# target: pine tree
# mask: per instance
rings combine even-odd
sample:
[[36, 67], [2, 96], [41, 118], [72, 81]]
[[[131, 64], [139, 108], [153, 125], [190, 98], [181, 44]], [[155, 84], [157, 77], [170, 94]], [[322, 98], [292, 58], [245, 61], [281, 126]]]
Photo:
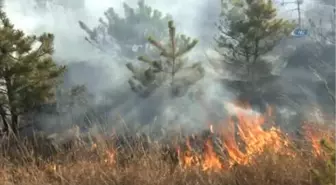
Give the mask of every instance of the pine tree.
[[290, 22], [283, 19], [277, 18], [277, 12], [271, 1], [262, 0], [258, 1], [248, 0], [237, 0], [233, 1], [225, 0], [222, 3], [223, 10], [220, 21], [218, 25], [219, 31], [219, 35], [216, 39], [218, 52], [223, 56], [222, 66], [230, 73], [230, 76], [234, 79], [228, 79], [227, 85], [229, 85], [242, 96], [246, 96], [246, 99], [253, 99], [253, 96], [262, 96], [263, 86], [269, 83], [277, 78], [272, 73], [273, 65], [265, 56], [275, 48], [282, 39], [289, 35], [292, 30], [294, 25]]
[[183, 56], [195, 47], [198, 41], [194, 39], [194, 40], [182, 34], [177, 36], [173, 21], [168, 21], [169, 41], [165, 44], [163, 44], [151, 37], [148, 38], [149, 43], [160, 51], [160, 58], [156, 60], [152, 60], [147, 57], [143, 56], [137, 58], [146, 65], [144, 65], [137, 68], [130, 63], [126, 64], [127, 68], [133, 73], [133, 77], [129, 81], [132, 90], [143, 97], [147, 97], [158, 88], [170, 82], [172, 95], [175, 96], [183, 96], [188, 88], [189, 87], [204, 77], [204, 70], [200, 63], [196, 63], [188, 67], [184, 67], [187, 60]]
[[[277, 15], [276, 9], [273, 5], [271, 1], [265, 2], [265, 0], [259, 1], [244, 0], [240, 1], [236, 1], [233, 5], [234, 7], [227, 12], [223, 12], [219, 25], [220, 35], [217, 40], [219, 50], [224, 48], [225, 52], [220, 53], [225, 57], [223, 61], [226, 65], [225, 67], [231, 67], [236, 69], [233, 73], [241, 73], [240, 78], [244, 78], [253, 81], [263, 76], [268, 76], [271, 74], [272, 66], [264, 59], [262, 57], [267, 54], [285, 37], [292, 31], [294, 25], [287, 21], [276, 17]], [[229, 7], [228, 2], [223, 2], [223, 7]]]
[[65, 66], [57, 66], [52, 59], [53, 47], [53, 43], [54, 35], [46, 33], [38, 37], [36, 36], [27, 36], [20, 30], [15, 29], [3, 11], [0, 11], [0, 69], [1, 89], [0, 100], [2, 121], [5, 125], [5, 131], [12, 130], [16, 135], [18, 132], [19, 120], [19, 116], [35, 108], [48, 101], [52, 101], [54, 96], [54, 89], [55, 85], [58, 81], [58, 76], [65, 70]]
[[80, 21], [79, 22], [80, 27], [89, 35], [85, 39], [91, 44], [106, 53], [109, 49], [117, 47], [121, 56], [133, 59], [135, 57], [141, 54], [145, 53], [147, 40], [145, 39], [150, 35], [154, 36], [160, 40], [166, 34], [165, 23], [171, 19], [171, 15], [164, 15], [158, 10], [152, 8], [145, 4], [144, 0], [138, 0], [138, 8], [131, 8], [127, 3], [123, 3], [125, 17], [119, 16], [111, 6], [104, 14], [107, 20], [107, 22], [101, 18], [99, 20], [100, 24], [91, 30], [84, 22]]

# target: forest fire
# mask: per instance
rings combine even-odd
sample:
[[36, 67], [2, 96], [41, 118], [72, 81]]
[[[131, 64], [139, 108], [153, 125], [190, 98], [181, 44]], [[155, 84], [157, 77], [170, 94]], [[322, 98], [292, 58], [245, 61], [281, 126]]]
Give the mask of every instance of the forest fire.
[[305, 139], [311, 143], [312, 148], [312, 152], [315, 157], [321, 157], [326, 156], [323, 154], [323, 150], [321, 146], [321, 139], [327, 140], [329, 142], [334, 143], [330, 141], [334, 140], [332, 139], [333, 135], [330, 133], [326, 131], [329, 129], [325, 129], [321, 130], [321, 125], [318, 129], [314, 124], [309, 123], [305, 123], [303, 127]]
[[[190, 174], [197, 174], [210, 179], [219, 177], [217, 184], [222, 184], [222, 178], [229, 178], [228, 184], [238, 178], [250, 180], [259, 175], [270, 172], [275, 173], [271, 179], [275, 179], [284, 174], [292, 178], [292, 174], [302, 173], [302, 181], [306, 181], [306, 176], [312, 174], [309, 170], [317, 165], [321, 165], [318, 169], [327, 169], [321, 161], [328, 161], [330, 156], [321, 143], [321, 139], [325, 138], [328, 142], [332, 142], [328, 132], [316, 128], [311, 124], [306, 124], [303, 128], [305, 132], [305, 140], [301, 140], [310, 143], [311, 150], [296, 150], [296, 140], [291, 139], [278, 128], [272, 126], [271, 108], [263, 115], [254, 113], [250, 110], [236, 108], [235, 114], [220, 122], [208, 124], [208, 129], [202, 133], [189, 135], [184, 139], [168, 140], [167, 148], [160, 148], [167, 143], [153, 143], [146, 146], [147, 140], [143, 140], [141, 136], [118, 135], [114, 132], [113, 137], [109, 134], [106, 139], [100, 135], [93, 139], [93, 143], [89, 149], [86, 144], [77, 151], [75, 160], [65, 162], [53, 161], [44, 164], [36, 169], [41, 169], [49, 177], [59, 178], [60, 174], [67, 175], [71, 180], [74, 172], [82, 174], [79, 178], [92, 177], [100, 173], [113, 175], [120, 178], [122, 174], [127, 173], [124, 177], [130, 179], [129, 175], [139, 173], [137, 178], [141, 179], [144, 175], [154, 175], [146, 178], [152, 180], [154, 176], [177, 174], [184, 178]], [[173, 175], [169, 176], [169, 180], [174, 179]], [[230, 176], [238, 172], [239, 176]], [[176, 145], [175, 142], [183, 142]], [[302, 170], [308, 170], [304, 174]], [[332, 170], [329, 174], [335, 174]], [[86, 153], [87, 149], [91, 152]], [[322, 128], [319, 124], [318, 128]]]
[[[280, 155], [295, 158], [297, 154], [292, 148], [293, 144], [289, 137], [278, 128], [272, 126], [272, 109], [269, 107], [264, 115], [251, 112], [250, 107], [245, 105], [241, 108], [234, 109], [235, 114], [226, 120], [221, 121], [219, 125], [208, 124], [209, 128], [206, 136], [202, 136], [193, 134], [186, 138], [184, 143], [178, 145], [175, 151], [177, 155], [179, 166], [184, 170], [197, 168], [203, 171], [220, 171], [227, 170], [236, 165], [252, 165], [257, 157], [261, 155], [265, 152], [271, 152]], [[322, 151], [320, 141], [323, 138], [331, 139], [325, 131], [320, 132], [311, 125], [305, 124], [304, 128], [306, 140], [311, 143], [313, 150], [314, 156], [322, 156]], [[117, 150], [113, 149], [105, 151], [105, 163], [113, 165], [117, 163]], [[265, 127], [270, 125], [270, 128], [266, 129]], [[98, 147], [95, 143], [93, 148]]]
[[207, 140], [205, 144], [204, 158], [202, 164], [202, 170], [205, 171], [210, 169], [215, 170], [215, 171], [223, 168], [223, 166], [214, 150], [211, 140]]
[[[233, 117], [221, 123], [221, 127], [226, 129], [221, 129], [221, 133], [214, 133], [214, 126], [211, 124], [209, 129], [212, 135], [219, 135], [222, 145], [219, 150], [223, 153], [228, 153], [227, 157], [222, 157], [228, 159], [228, 161], [222, 161], [214, 149], [214, 144], [210, 139], [206, 139], [204, 147], [203, 154], [193, 154], [189, 138], [186, 143], [187, 149], [182, 156], [181, 160], [183, 168], [194, 166], [201, 166], [203, 171], [210, 170], [228, 169], [235, 164], [246, 165], [253, 162], [253, 157], [259, 155], [264, 152], [265, 149], [269, 149], [276, 153], [294, 156], [294, 152], [291, 152], [289, 146], [288, 148], [290, 142], [279, 129], [272, 127], [268, 130], [263, 129], [262, 126], [266, 122], [266, 118], [271, 117], [271, 109], [268, 109], [266, 115], [251, 114], [244, 111], [238, 111], [241, 109], [236, 109], [235, 113], [237, 120], [237, 124], [233, 119]], [[225, 163], [229, 163], [227, 167], [223, 167]], [[240, 142], [235, 141], [239, 138]]]

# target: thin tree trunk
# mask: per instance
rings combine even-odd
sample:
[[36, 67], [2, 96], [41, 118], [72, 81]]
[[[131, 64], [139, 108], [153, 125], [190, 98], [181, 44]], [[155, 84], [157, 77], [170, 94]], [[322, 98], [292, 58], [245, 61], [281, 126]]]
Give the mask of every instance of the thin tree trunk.
[[1, 114], [1, 118], [3, 123], [3, 132], [7, 134], [9, 130], [8, 123], [6, 119], [6, 115]]
[[6, 112], [2, 106], [0, 108], [0, 114], [3, 124], [3, 131], [6, 135], [7, 134], [9, 130], [9, 126], [6, 118]]
[[14, 104], [12, 104], [14, 100], [13, 95], [14, 95], [12, 91], [13, 91], [11, 80], [10, 76], [6, 75], [4, 77], [6, 84], [7, 93], [9, 108], [11, 117], [11, 121], [9, 125], [10, 127], [10, 131], [12, 131], [15, 136], [18, 136], [18, 124], [19, 120], [18, 119], [19, 117], [15, 110], [16, 110], [12, 105]]
[[18, 121], [19, 116], [15, 114], [12, 113], [11, 118], [11, 130], [12, 130], [14, 135], [17, 136], [18, 136], [18, 127], [19, 119]]

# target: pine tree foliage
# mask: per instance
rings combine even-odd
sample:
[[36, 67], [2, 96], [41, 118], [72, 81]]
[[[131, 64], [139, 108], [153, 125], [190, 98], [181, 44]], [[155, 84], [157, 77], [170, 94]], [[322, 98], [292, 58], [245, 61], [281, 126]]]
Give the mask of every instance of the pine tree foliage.
[[216, 40], [218, 45], [218, 49], [224, 57], [223, 63], [224, 61], [225, 68], [229, 68], [233, 73], [238, 74], [238, 78], [251, 81], [257, 80], [258, 78], [271, 75], [272, 67], [269, 61], [263, 59], [263, 56], [267, 54], [285, 37], [293, 30], [293, 23], [283, 19], [277, 18], [277, 11], [271, 1], [263, 0], [258, 1], [248, 0], [235, 0], [237, 1], [224, 0], [222, 3], [223, 8], [222, 19], [221, 19], [218, 27], [220, 32], [219, 36]]
[[270, 87], [279, 78], [272, 74], [274, 64], [267, 57], [271, 51], [275, 48], [282, 39], [286, 38], [294, 28], [294, 24], [284, 19], [277, 18], [277, 12], [271, 1], [263, 0], [258, 1], [248, 0], [222, 0], [222, 12], [218, 26], [219, 32], [215, 40], [217, 44], [216, 50], [222, 55], [223, 59], [221, 65], [229, 75], [223, 82], [225, 86], [230, 88], [238, 95], [238, 101], [249, 101], [253, 106], [255, 105], [263, 109], [266, 102], [277, 103], [276, 96], [281, 92], [274, 87]]
[[171, 19], [171, 15], [164, 15], [158, 10], [154, 9], [147, 5], [146, 5], [144, 0], [139, 0], [137, 9], [130, 7], [127, 3], [123, 3], [124, 13], [124, 17], [118, 15], [112, 7], [107, 10], [104, 14], [107, 21], [106, 21], [101, 18], [99, 20], [100, 24], [91, 30], [84, 22], [80, 21], [79, 22], [80, 27], [89, 35], [85, 39], [90, 43], [101, 50], [106, 51], [116, 45], [119, 49], [121, 56], [132, 58], [144, 53], [145, 53], [148, 48], [146, 46], [147, 41], [146, 38], [150, 35], [154, 36], [159, 39], [166, 35], [166, 23]]
[[[54, 95], [54, 88], [60, 74], [65, 70], [65, 66], [57, 66], [51, 56], [53, 53], [53, 43], [54, 35], [46, 33], [38, 37], [36, 36], [27, 36], [20, 30], [15, 29], [3, 11], [0, 11], [0, 69], [1, 89], [0, 100], [2, 117], [5, 125], [5, 129], [11, 128], [14, 132], [17, 132], [18, 126], [19, 116], [44, 103], [53, 99]], [[6, 121], [8, 115], [10, 122]]]
[[190, 38], [182, 34], [177, 36], [173, 21], [168, 21], [169, 41], [164, 44], [156, 40], [152, 37], [147, 38], [150, 44], [159, 50], [160, 54], [159, 59], [153, 60], [143, 56], [138, 57], [139, 60], [145, 64], [137, 68], [131, 63], [126, 64], [127, 68], [133, 73], [133, 77], [129, 81], [132, 90], [143, 97], [147, 97], [159, 87], [164, 85], [170, 82], [173, 97], [174, 96], [181, 96], [185, 94], [187, 89], [198, 81], [204, 77], [204, 70], [200, 63], [196, 63], [191, 66], [185, 67], [187, 59], [183, 56], [193, 49], [199, 41]]
[[324, 185], [332, 185], [335, 183], [336, 177], [336, 168], [335, 164], [336, 162], [335, 158], [336, 154], [335, 145], [323, 139], [320, 143], [323, 149], [326, 153], [329, 158], [326, 161], [322, 169], [313, 169], [312, 171], [314, 176], [314, 180], [315, 180], [317, 184]]

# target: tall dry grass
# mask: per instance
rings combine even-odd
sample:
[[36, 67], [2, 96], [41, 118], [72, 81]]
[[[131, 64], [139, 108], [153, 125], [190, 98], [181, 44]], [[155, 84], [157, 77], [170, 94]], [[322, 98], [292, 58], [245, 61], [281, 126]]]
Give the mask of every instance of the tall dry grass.
[[1, 152], [0, 163], [0, 184], [5, 185], [139, 185], [137, 184], [147, 185], [242, 185], [318, 185], [311, 170], [325, 169], [325, 158], [312, 155], [312, 150], [307, 147], [300, 146], [296, 148], [294, 157], [273, 153], [267, 150], [254, 158], [254, 162], [248, 165], [236, 165], [229, 169], [225, 169], [217, 171], [208, 170], [204, 171], [197, 167], [190, 167], [185, 169], [181, 167], [173, 143], [150, 142], [142, 137], [135, 137], [121, 141], [116, 138], [104, 139], [96, 139], [93, 144], [89, 145], [82, 140], [75, 140], [63, 145], [60, 149], [53, 147], [51, 143], [43, 137], [35, 137], [34, 139], [28, 140], [2, 139], [0, 148]]

